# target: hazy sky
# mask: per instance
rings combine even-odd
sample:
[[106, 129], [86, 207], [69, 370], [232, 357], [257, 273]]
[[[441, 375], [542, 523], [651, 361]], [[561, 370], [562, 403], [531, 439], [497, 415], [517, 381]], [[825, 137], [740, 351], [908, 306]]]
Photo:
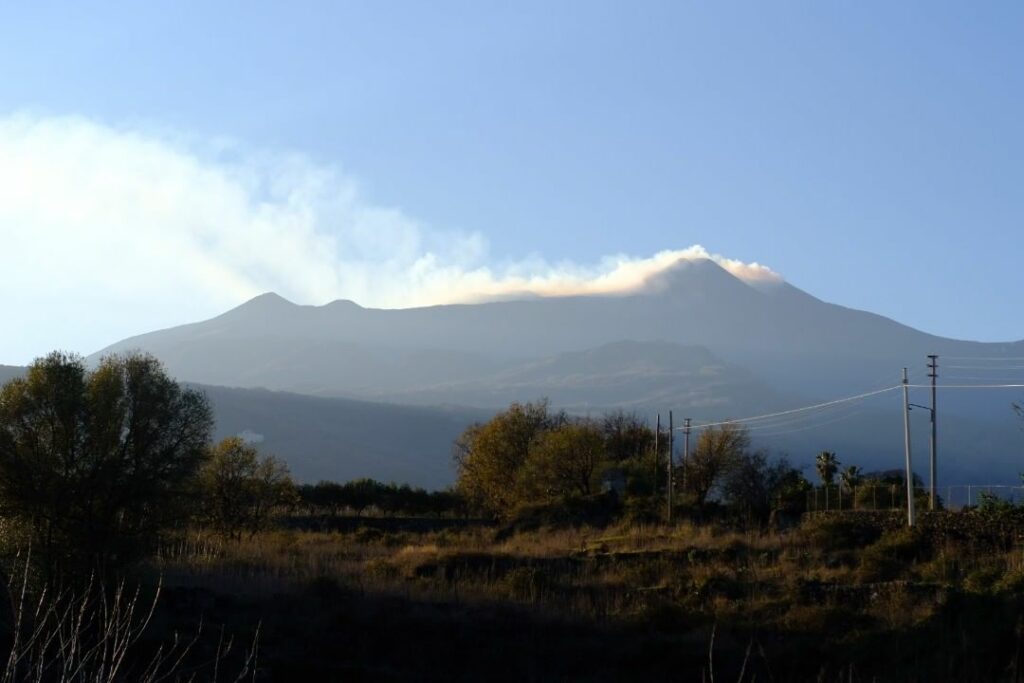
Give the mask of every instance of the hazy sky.
[[21, 363], [56, 346], [88, 353], [125, 336], [212, 315], [270, 288], [306, 304], [348, 297], [372, 305], [414, 305], [527, 286], [544, 291], [600, 291], [655, 268], [694, 244], [743, 263], [761, 263], [820, 298], [881, 313], [933, 333], [986, 340], [1024, 339], [1024, 171], [1024, 4], [1014, 3], [361, 2], [179, 3], [9, 3], [0, 10], [0, 292], [4, 304], [0, 362]]

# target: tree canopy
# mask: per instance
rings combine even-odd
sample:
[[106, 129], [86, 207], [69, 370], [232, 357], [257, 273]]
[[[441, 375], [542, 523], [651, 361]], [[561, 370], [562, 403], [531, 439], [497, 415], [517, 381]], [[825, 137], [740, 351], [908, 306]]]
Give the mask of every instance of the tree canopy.
[[597, 479], [602, 463], [606, 460], [604, 438], [600, 426], [587, 422], [580, 422], [565, 425], [558, 429], [546, 431], [537, 436], [529, 448], [528, 455], [517, 482], [519, 489], [532, 499], [568, 497], [573, 495], [586, 496], [596, 491], [598, 484]]
[[736, 423], [728, 423], [702, 430], [698, 436], [695, 448], [686, 464], [686, 485], [687, 491], [698, 505], [703, 504], [722, 478], [736, 463], [739, 457], [749, 448], [750, 440], [748, 430]]
[[836, 456], [835, 452], [827, 451], [821, 451], [816, 457], [815, 463], [817, 472], [823, 485], [828, 486], [833, 484], [835, 475], [839, 469], [840, 463]]
[[150, 546], [158, 531], [187, 513], [187, 500], [212, 430], [211, 409], [202, 393], [183, 388], [169, 378], [156, 358], [143, 354], [114, 355], [103, 359], [94, 370], [88, 370], [82, 357], [56, 351], [34, 362], [24, 378], [11, 380], [0, 391], [0, 512], [16, 523], [51, 572], [63, 570], [104, 571], [108, 566], [131, 560]]
[[458, 488], [468, 499], [487, 511], [500, 514], [511, 510], [517, 503], [517, 476], [528, 458], [531, 443], [543, 431], [566, 421], [565, 414], [550, 414], [546, 399], [535, 403], [514, 403], [485, 424], [471, 426], [456, 443], [454, 457], [458, 475]]
[[265, 526], [272, 508], [297, 500], [293, 483], [286, 465], [274, 456], [260, 456], [256, 448], [247, 444], [239, 437], [229, 437], [212, 447], [200, 473], [200, 481], [204, 502], [204, 518], [217, 529], [230, 538], [240, 538], [243, 532], [254, 534]]

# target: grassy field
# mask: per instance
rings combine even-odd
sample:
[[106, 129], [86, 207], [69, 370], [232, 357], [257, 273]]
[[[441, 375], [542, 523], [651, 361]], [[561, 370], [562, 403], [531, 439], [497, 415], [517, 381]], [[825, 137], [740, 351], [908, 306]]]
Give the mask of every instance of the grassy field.
[[524, 532], [473, 523], [436, 528], [422, 520], [364, 520], [343, 531], [277, 530], [232, 543], [196, 531], [165, 547], [148, 569], [164, 578], [164, 626], [185, 628], [198, 615], [243, 636], [260, 623], [261, 672], [273, 680], [551, 680], [566, 679], [619, 680], [644, 676], [687, 680], [1017, 680], [1021, 674], [1024, 561], [1016, 522], [955, 513], [924, 514], [916, 531], [903, 530], [898, 513], [837, 513], [806, 517], [801, 526], [782, 532], [740, 532], [716, 525], [613, 525], [608, 527], [540, 528]]

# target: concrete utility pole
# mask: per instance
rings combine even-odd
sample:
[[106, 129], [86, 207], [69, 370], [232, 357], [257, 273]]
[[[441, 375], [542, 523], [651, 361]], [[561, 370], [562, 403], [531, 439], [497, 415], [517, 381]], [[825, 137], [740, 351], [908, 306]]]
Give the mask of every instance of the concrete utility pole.
[[654, 468], [653, 470], [654, 476], [652, 484], [652, 496], [656, 499], [658, 493], [657, 488], [657, 482], [660, 465], [659, 438], [660, 436], [660, 413], [658, 413], [656, 421], [656, 428], [654, 442]]
[[902, 377], [904, 408], [905, 463], [905, 470], [907, 497], [907, 519], [909, 527], [913, 527], [915, 523], [913, 477], [911, 458], [911, 443], [909, 414], [910, 410], [907, 368], [903, 368]]
[[674, 433], [673, 412], [669, 410], [669, 450], [667, 466], [667, 519], [670, 524], [672, 520], [673, 490], [673, 479]]
[[684, 495], [685, 495], [687, 480], [687, 472], [690, 447], [691, 418], [684, 418], [684, 450], [682, 462], [683, 466], [683, 482], [682, 480]]
[[930, 449], [930, 490], [929, 509], [933, 511], [936, 509], [937, 465], [937, 422], [936, 401], [937, 355], [930, 353], [928, 366], [931, 383], [931, 426]]

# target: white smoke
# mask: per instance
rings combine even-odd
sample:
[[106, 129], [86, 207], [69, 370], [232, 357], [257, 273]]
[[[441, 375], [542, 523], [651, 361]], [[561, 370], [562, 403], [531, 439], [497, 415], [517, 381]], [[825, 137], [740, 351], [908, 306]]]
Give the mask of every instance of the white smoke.
[[481, 234], [432, 229], [394, 208], [375, 206], [361, 198], [357, 184], [336, 167], [313, 163], [302, 156], [261, 153], [223, 142], [200, 144], [171, 136], [109, 126], [78, 117], [44, 117], [20, 114], [0, 118], [0, 287], [12, 335], [0, 335], [0, 361], [21, 362], [58, 346], [86, 353], [131, 334], [208, 317], [268, 290], [300, 303], [322, 303], [344, 297], [366, 306], [403, 307], [531, 295], [608, 294], [635, 290], [652, 276], [682, 259], [711, 258], [737, 276], [752, 283], [780, 281], [768, 267], [722, 258], [696, 246], [640, 258], [616, 254], [589, 266], [536, 260], [493, 266]]

